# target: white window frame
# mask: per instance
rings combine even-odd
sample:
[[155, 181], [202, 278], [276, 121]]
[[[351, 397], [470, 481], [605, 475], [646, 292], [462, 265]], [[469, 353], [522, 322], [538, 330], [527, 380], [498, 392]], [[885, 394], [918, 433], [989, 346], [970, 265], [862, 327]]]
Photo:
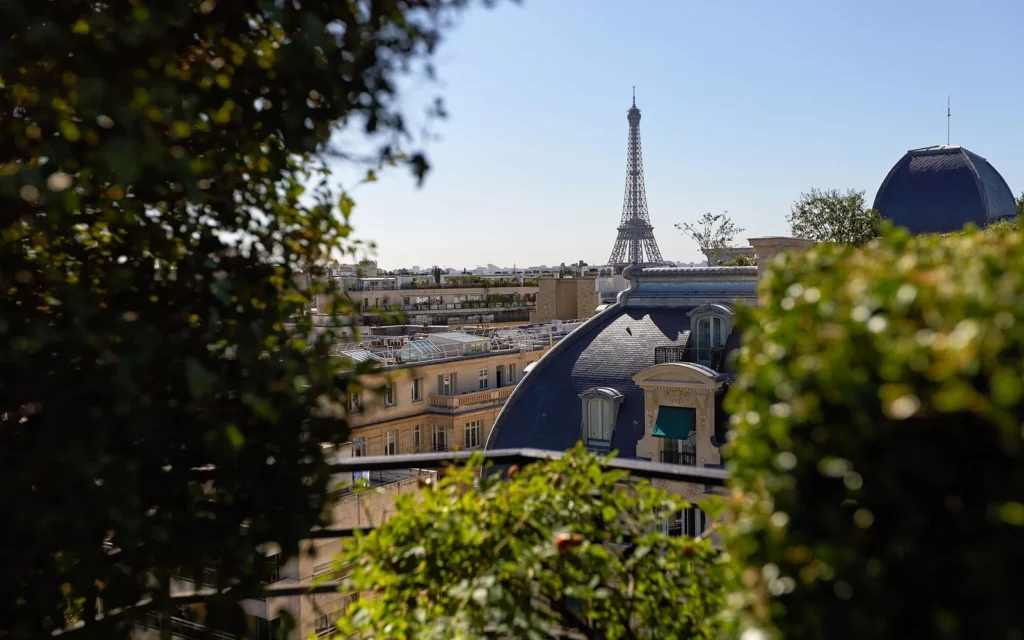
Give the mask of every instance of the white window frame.
[[361, 394], [360, 392], [349, 393], [349, 413], [356, 414], [363, 412], [363, 406]]
[[[438, 425], [432, 425], [431, 438], [431, 450], [436, 451], [446, 451], [449, 449], [448, 436], [448, 428], [444, 425]], [[439, 449], [439, 445], [444, 447]]]
[[588, 400], [586, 404], [587, 412], [587, 436], [588, 440], [607, 442], [611, 442], [612, 426], [609, 419], [611, 411], [609, 405], [610, 401], [606, 398], [598, 397], [593, 397]]
[[580, 395], [582, 416], [581, 423], [581, 439], [591, 448], [604, 451], [610, 449], [619, 407], [623, 398], [622, 394], [615, 389], [604, 387], [588, 389]]
[[419, 377], [412, 380], [412, 385], [411, 396], [412, 402], [419, 402], [423, 400], [422, 392], [423, 382], [423, 377]]
[[440, 383], [438, 391], [440, 396], [452, 396], [457, 395], [457, 379], [456, 374], [448, 373], [446, 374], [440, 374]]
[[482, 443], [482, 420], [475, 420], [465, 424], [464, 429], [464, 449], [472, 449], [479, 448]]
[[395, 384], [390, 382], [385, 384], [384, 403], [386, 407], [391, 407], [395, 405]]
[[422, 444], [422, 432], [421, 425], [415, 425], [413, 429], [413, 452], [418, 454], [421, 450]]
[[487, 390], [489, 387], [489, 370], [485, 368], [479, 370], [478, 377], [478, 386], [479, 390]]
[[385, 431], [384, 438], [384, 455], [398, 455], [398, 434], [397, 430]]

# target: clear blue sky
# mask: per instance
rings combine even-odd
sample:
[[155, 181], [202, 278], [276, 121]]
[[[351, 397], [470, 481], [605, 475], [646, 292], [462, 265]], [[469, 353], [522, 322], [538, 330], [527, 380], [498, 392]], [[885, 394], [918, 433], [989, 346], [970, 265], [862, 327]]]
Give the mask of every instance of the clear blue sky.
[[727, 211], [748, 236], [788, 234], [786, 215], [793, 200], [811, 187], [866, 189], [869, 205], [883, 177], [907, 149], [946, 142], [946, 93], [952, 94], [952, 139], [991, 161], [1017, 195], [1024, 187], [1024, 3], [1017, 0], [967, 2], [942, 0], [807, 0], [707, 2], [676, 0], [529, 0], [470, 10], [443, 44], [437, 59], [439, 85], [416, 85], [408, 104], [441, 91], [450, 116], [432, 128], [438, 137], [425, 145], [434, 168], [421, 189], [401, 170], [356, 190], [355, 235], [377, 242], [377, 257], [383, 267], [559, 264], [582, 259], [593, 265], [608, 260], [621, 214], [631, 85], [636, 85], [649, 209], [662, 255], [669, 260], [698, 260], [696, 246], [672, 227], [709, 211]]

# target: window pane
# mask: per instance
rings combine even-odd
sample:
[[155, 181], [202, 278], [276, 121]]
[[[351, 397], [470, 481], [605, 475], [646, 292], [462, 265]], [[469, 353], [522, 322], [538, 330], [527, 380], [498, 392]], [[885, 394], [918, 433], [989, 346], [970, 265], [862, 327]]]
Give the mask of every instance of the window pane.
[[603, 412], [602, 419], [602, 424], [603, 434], [602, 439], [610, 441], [612, 429], [612, 416], [613, 404], [609, 401], [602, 401]]
[[589, 431], [588, 436], [591, 439], [605, 440], [603, 433], [602, 418], [602, 407], [603, 401], [595, 398], [588, 401], [588, 427]]
[[709, 318], [703, 318], [698, 321], [698, 347], [705, 348], [711, 346], [711, 328]]

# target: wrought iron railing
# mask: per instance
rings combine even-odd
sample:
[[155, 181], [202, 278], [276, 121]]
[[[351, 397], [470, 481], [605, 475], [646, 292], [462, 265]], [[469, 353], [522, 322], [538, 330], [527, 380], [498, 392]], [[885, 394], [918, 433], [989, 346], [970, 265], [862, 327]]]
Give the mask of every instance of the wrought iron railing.
[[693, 363], [702, 365], [716, 371], [720, 370], [724, 353], [724, 347], [662, 346], [664, 347], [655, 347], [654, 359], [656, 364], [669, 363]]
[[670, 464], [683, 465], [690, 465], [692, 466], [696, 464], [696, 452], [693, 450], [679, 450], [675, 451], [669, 450], [663, 450], [661, 453], [661, 462]]

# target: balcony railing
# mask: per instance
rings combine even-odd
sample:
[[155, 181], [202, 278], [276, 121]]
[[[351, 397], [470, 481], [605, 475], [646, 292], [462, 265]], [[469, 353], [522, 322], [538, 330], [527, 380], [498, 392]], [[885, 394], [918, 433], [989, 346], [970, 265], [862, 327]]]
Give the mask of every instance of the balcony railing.
[[685, 450], [679, 451], [663, 450], [661, 453], [661, 462], [671, 464], [684, 465], [688, 465], [692, 466], [696, 465], [696, 454], [695, 450]]
[[354, 283], [344, 286], [345, 291], [399, 291], [414, 290], [423, 291], [435, 289], [439, 290], [460, 289], [488, 289], [519, 288], [523, 287], [536, 288], [538, 284], [522, 284], [516, 281], [455, 283], [448, 282], [439, 284], [432, 281], [420, 284], [408, 283], [394, 283], [368, 284]]
[[[497, 465], [521, 465], [563, 457], [563, 452], [527, 449], [444, 452], [348, 458], [330, 463], [330, 471], [335, 474], [372, 471], [393, 471], [409, 469], [441, 469], [451, 465], [465, 464], [475, 454]], [[699, 484], [711, 487], [723, 487], [728, 476], [722, 468], [682, 466], [625, 458], [614, 458], [603, 463], [608, 468], [624, 471], [636, 477]], [[342, 585], [338, 580], [301, 582], [287, 578], [261, 589], [262, 599], [337, 593]], [[160, 616], [152, 609], [158, 605], [148, 598], [128, 607], [106, 613], [103, 617], [108, 623], [127, 617], [152, 630], [159, 626]], [[221, 593], [209, 588], [200, 588], [190, 591], [173, 593], [165, 600], [171, 610], [222, 597], [230, 592]], [[176, 637], [208, 637], [220, 638], [219, 631], [209, 635], [209, 628], [182, 618], [175, 610], [171, 623], [171, 634]], [[308, 532], [307, 539], [343, 539], [367, 532], [368, 528], [318, 528]], [[250, 637], [262, 639], [270, 636], [275, 622], [257, 616], [255, 629]], [[62, 637], [82, 632], [81, 637], [91, 637], [87, 626], [79, 622], [53, 633]], [[212, 472], [208, 470], [196, 470], [197, 477]], [[241, 602], [252, 602], [253, 598], [242, 598]], [[148, 640], [150, 634], [140, 636]]]
[[515, 309], [536, 307], [536, 301], [521, 300], [519, 301], [503, 301], [499, 302], [489, 301], [473, 301], [446, 303], [410, 303], [401, 307], [401, 311], [439, 311], [458, 310], [481, 309]]
[[430, 446], [430, 450], [436, 452], [446, 452], [449, 448], [447, 443], [437, 442], [432, 442]]
[[693, 363], [702, 365], [716, 371], [720, 370], [724, 353], [724, 347], [663, 346], [655, 348], [655, 364], [670, 363]]
[[515, 387], [514, 385], [493, 389], [489, 389], [457, 395], [430, 395], [429, 404], [432, 408], [450, 411], [456, 411], [464, 407], [485, 403], [502, 402], [510, 396]]

